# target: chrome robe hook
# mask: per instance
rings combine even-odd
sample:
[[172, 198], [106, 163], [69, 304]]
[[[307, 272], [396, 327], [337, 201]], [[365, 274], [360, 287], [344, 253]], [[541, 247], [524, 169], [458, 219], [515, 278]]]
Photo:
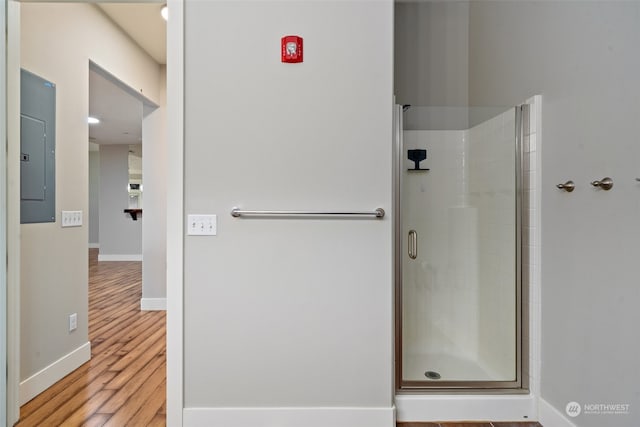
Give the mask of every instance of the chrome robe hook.
[[557, 184], [556, 187], [563, 190], [567, 192], [573, 192], [575, 188], [575, 185], [573, 181], [569, 180], [570, 181], [567, 181], [563, 184]]
[[613, 181], [610, 177], [605, 177], [599, 181], [595, 181], [591, 182], [591, 186], [598, 187], [604, 190], [610, 190], [613, 186]]

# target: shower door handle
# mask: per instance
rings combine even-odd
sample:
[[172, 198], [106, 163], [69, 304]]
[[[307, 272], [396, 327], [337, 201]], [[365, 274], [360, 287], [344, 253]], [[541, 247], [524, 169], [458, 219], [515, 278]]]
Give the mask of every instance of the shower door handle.
[[414, 230], [410, 230], [408, 234], [408, 254], [410, 259], [416, 259], [417, 257], [418, 246], [417, 243], [417, 232]]

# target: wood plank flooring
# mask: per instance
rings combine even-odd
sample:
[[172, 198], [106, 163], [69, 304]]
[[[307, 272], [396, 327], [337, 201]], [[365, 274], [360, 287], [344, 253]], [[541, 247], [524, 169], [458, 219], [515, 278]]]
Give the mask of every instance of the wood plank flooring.
[[141, 295], [141, 262], [97, 262], [97, 250], [91, 249], [89, 253], [89, 337], [92, 347], [92, 359], [39, 395], [21, 407], [20, 427], [37, 426], [102, 426], [111, 427], [134, 426], [166, 426], [166, 374], [165, 341], [166, 319], [165, 312], [159, 311], [141, 312], [139, 308]]
[[[89, 337], [92, 347], [92, 359], [39, 395], [21, 407], [21, 419], [16, 426], [23, 427], [37, 426], [48, 427], [66, 426], [107, 427], [158, 427], [166, 425], [166, 342], [165, 338], [166, 322], [165, 312], [141, 312], [139, 308], [141, 293], [141, 262], [97, 262], [97, 250], [91, 249], [89, 253]], [[446, 422], [399, 422], [396, 427], [541, 427], [540, 423], [468, 422]]]

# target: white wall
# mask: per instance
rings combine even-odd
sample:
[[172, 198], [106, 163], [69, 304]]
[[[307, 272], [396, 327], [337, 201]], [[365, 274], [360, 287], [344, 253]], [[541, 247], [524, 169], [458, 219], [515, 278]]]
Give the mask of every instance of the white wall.
[[89, 151], [89, 197], [88, 218], [87, 216], [89, 231], [89, 247], [99, 247], [99, 210], [100, 188], [100, 159], [99, 151]]
[[[186, 2], [185, 67], [185, 213], [213, 213], [218, 215], [217, 237], [185, 237], [184, 316], [184, 385], [185, 425], [386, 426], [393, 424], [392, 215], [383, 220], [235, 219], [228, 214], [235, 205], [250, 209], [391, 209], [392, 61], [392, 1], [289, 2], [267, 1]], [[280, 37], [299, 33], [305, 41], [305, 63], [299, 64], [280, 63]]]
[[[160, 77], [158, 65], [91, 4], [44, 4], [26, 3], [21, 6], [21, 54], [23, 67], [55, 83], [57, 88], [56, 212], [63, 210], [82, 210], [87, 218], [88, 202], [88, 129], [87, 125], [89, 60], [94, 61], [131, 87], [139, 88], [146, 97], [157, 103]], [[21, 296], [21, 362], [22, 398], [26, 400], [60, 378], [88, 357], [87, 306], [87, 287], [88, 275], [87, 254], [88, 226], [61, 229], [59, 223], [21, 225], [22, 265]], [[78, 312], [78, 329], [71, 334], [67, 332], [68, 313]], [[67, 355], [78, 355], [69, 366], [60, 363]], [[10, 144], [19, 146], [19, 139], [12, 138]]]
[[410, 2], [396, 2], [395, 7], [395, 51], [395, 89], [396, 101], [400, 104], [464, 107], [468, 106], [468, 97], [469, 1]]
[[142, 298], [141, 305], [142, 309], [166, 309], [166, 223], [167, 185], [166, 181], [167, 171], [166, 105], [166, 67], [162, 67], [163, 85], [161, 89], [161, 106], [143, 119], [142, 135], [143, 141], [143, 151], [142, 162], [144, 193], [144, 220], [142, 224], [142, 248], [143, 254], [142, 277]]
[[129, 213], [124, 213], [124, 209], [129, 208], [129, 196], [128, 192], [129, 176], [129, 145], [115, 145], [100, 144], [100, 179], [99, 224], [100, 246], [98, 261], [112, 261], [141, 260], [142, 250], [142, 230], [143, 218], [139, 215], [134, 222]]
[[[640, 146], [636, 143], [640, 93], [640, 56], [636, 53], [640, 35], [640, 3], [634, 2], [472, 2], [470, 13], [470, 102], [478, 104], [498, 104], [513, 103], [533, 93], [542, 93], [544, 148], [536, 154], [542, 156], [542, 227], [541, 234], [542, 332], [542, 398], [563, 414], [567, 402], [631, 404], [630, 415], [591, 415], [583, 413], [570, 421], [582, 427], [602, 426], [625, 427], [640, 424], [640, 397], [637, 392], [640, 374], [636, 366], [640, 356], [640, 345], [635, 337], [635, 325], [640, 323], [637, 279], [640, 273], [637, 257], [640, 235], [638, 193]], [[611, 176], [615, 184], [610, 192], [593, 189], [588, 182]], [[572, 194], [558, 190], [555, 185], [569, 179], [578, 185]], [[544, 425], [561, 425], [557, 422], [541, 420]]]

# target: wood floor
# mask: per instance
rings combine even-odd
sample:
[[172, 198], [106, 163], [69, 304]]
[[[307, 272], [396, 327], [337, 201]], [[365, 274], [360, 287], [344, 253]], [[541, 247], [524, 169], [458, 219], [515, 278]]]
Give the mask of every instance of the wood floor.
[[[166, 342], [165, 338], [166, 322], [165, 312], [141, 312], [139, 308], [141, 293], [141, 262], [97, 262], [97, 249], [89, 252], [89, 337], [92, 347], [92, 359], [41, 394], [21, 407], [21, 418], [17, 426], [23, 427], [34, 426], [52, 427], [63, 426], [153, 427], [166, 425]], [[396, 427], [542, 427], [536, 422], [523, 423], [471, 422], [459, 423], [445, 422], [439, 423], [399, 422]]]
[[165, 356], [166, 344], [165, 336], [166, 322], [165, 312], [159, 311], [140, 312], [141, 284], [141, 262], [97, 262], [97, 249], [89, 252], [89, 338], [91, 342], [92, 359], [41, 394], [21, 407], [20, 427], [35, 426], [106, 426], [111, 427], [134, 426], [166, 426], [166, 360]]

